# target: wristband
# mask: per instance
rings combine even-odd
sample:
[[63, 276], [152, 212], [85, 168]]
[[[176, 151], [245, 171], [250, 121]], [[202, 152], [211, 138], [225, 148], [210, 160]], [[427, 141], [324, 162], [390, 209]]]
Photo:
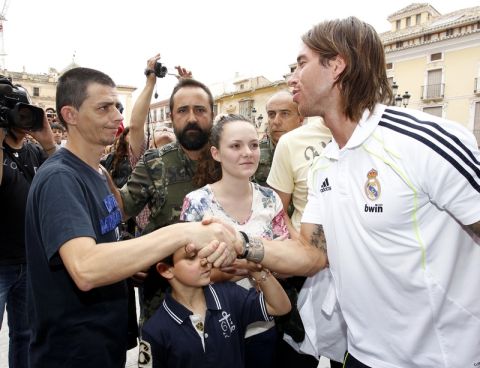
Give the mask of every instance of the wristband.
[[258, 286], [261, 284], [259, 283], [265, 282], [267, 279], [271, 274], [271, 272], [267, 269], [263, 269], [260, 274], [260, 278], [256, 278], [252, 275], [249, 276], [250, 280]]
[[148, 76], [151, 74], [156, 72], [152, 69], [146, 68], [144, 72], [145, 76], [149, 77]]

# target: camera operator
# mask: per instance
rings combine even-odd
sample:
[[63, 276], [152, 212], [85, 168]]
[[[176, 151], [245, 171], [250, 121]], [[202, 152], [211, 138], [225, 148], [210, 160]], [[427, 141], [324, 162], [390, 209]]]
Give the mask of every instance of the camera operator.
[[42, 130], [28, 131], [33, 138], [41, 144], [42, 148], [35, 144], [28, 142], [25, 138], [27, 131], [16, 126], [0, 127], [0, 182], [0, 323], [0, 328], [2, 324], [4, 311], [6, 306], [10, 334], [9, 349], [9, 366], [17, 368], [27, 367], [27, 361], [30, 333], [27, 321], [26, 296], [26, 265], [25, 242], [25, 212], [27, 197], [31, 182], [37, 169], [56, 148], [52, 131], [44, 114]]

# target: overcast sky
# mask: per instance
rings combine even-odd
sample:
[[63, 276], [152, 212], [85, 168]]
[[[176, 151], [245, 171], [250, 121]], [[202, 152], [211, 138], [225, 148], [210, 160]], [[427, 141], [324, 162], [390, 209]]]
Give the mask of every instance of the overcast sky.
[[[288, 73], [288, 65], [295, 62], [300, 43], [300, 36], [313, 25], [325, 19], [340, 18], [354, 15], [371, 24], [380, 32], [389, 31], [388, 16], [414, 2], [405, 0], [343, 1], [299, 0], [203, 0], [166, 1], [162, 0], [84, 0], [80, 1], [62, 0], [11, 0], [3, 27], [7, 70], [19, 71], [24, 70], [33, 73], [46, 73], [51, 66], [60, 71], [70, 63], [74, 54], [76, 62], [82, 66], [96, 68], [109, 74], [117, 84], [125, 84], [141, 88], [144, 84], [143, 70], [149, 57], [160, 51], [165, 65], [172, 71], [174, 65], [180, 64], [192, 70], [196, 78], [208, 84], [232, 80], [236, 72], [245, 77], [262, 75], [272, 81], [282, 79], [283, 74]], [[463, 8], [478, 6], [478, 0], [465, 0], [449, 1], [431, 0], [430, 4], [438, 11], [443, 14]], [[158, 91], [162, 98], [168, 96], [175, 80], [172, 76], [158, 82]]]

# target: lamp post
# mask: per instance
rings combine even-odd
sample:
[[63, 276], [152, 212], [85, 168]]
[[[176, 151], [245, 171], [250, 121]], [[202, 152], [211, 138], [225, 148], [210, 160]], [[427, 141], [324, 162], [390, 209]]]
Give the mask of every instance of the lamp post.
[[391, 86], [394, 97], [395, 95], [394, 99], [393, 104], [398, 107], [402, 106], [406, 108], [408, 106], [411, 95], [410, 95], [407, 90], [403, 95], [397, 94], [399, 88], [398, 84], [394, 81]]
[[410, 95], [407, 90], [403, 95], [402, 98], [402, 103], [405, 108], [408, 106], [411, 95]]
[[394, 96], [396, 96], [397, 92], [399, 87], [395, 81], [393, 81], [391, 88]]

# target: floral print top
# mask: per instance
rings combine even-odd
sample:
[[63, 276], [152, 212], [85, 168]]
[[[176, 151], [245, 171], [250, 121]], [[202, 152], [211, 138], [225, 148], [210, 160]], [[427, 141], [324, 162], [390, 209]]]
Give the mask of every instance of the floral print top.
[[184, 221], [200, 221], [206, 215], [212, 216], [232, 225], [236, 230], [243, 231], [249, 235], [254, 236], [258, 236], [270, 240], [283, 236], [288, 238], [288, 231], [284, 219], [284, 212], [281, 200], [277, 193], [270, 188], [263, 187], [255, 183], [251, 183], [253, 195], [252, 206], [250, 215], [244, 222], [240, 223], [226, 213], [222, 206], [216, 199], [210, 185], [205, 186], [186, 195], [184, 200], [180, 219]]

